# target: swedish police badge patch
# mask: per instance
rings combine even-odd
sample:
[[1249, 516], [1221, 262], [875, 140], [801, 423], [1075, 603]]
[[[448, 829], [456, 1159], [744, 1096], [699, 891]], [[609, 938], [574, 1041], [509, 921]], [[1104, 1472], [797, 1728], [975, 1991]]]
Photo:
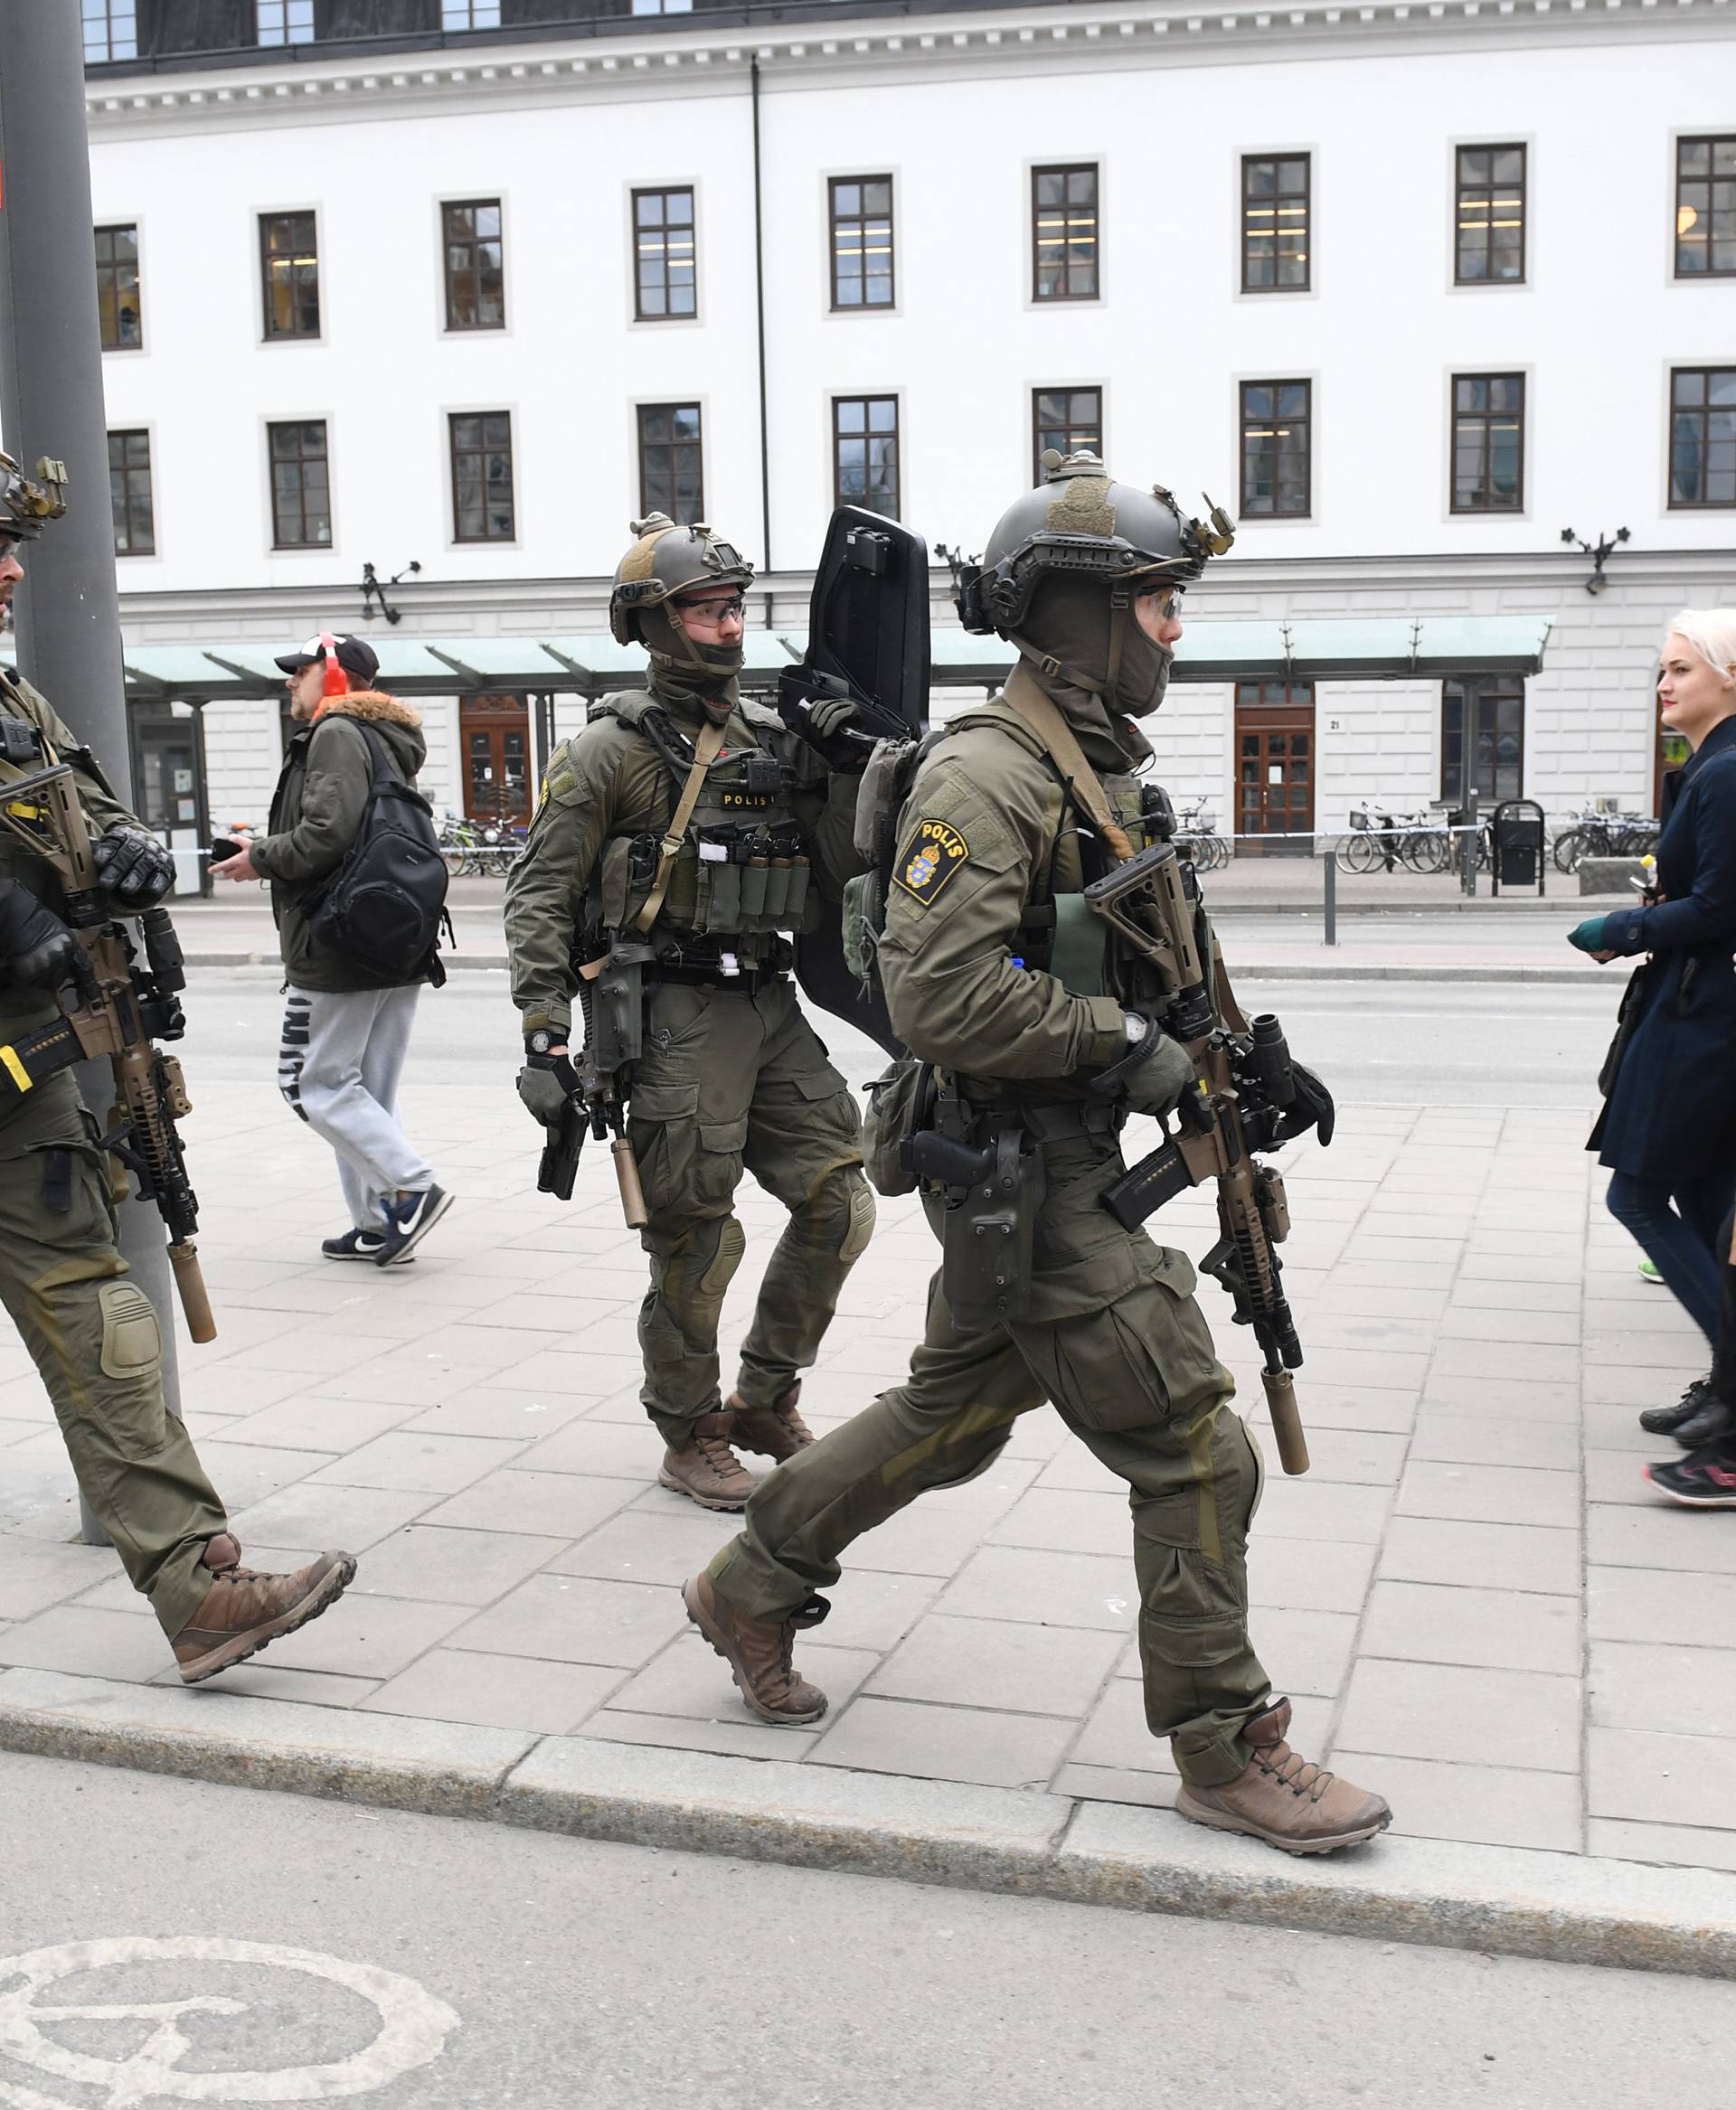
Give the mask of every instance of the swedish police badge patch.
[[921, 821], [898, 859], [892, 876], [894, 884], [925, 908], [937, 897], [970, 854], [966, 839], [954, 828], [941, 821]]

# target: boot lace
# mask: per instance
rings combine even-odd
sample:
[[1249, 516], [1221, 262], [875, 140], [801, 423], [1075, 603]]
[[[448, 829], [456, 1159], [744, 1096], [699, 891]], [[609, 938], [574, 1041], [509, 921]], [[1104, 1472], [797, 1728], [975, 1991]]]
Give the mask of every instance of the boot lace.
[[1307, 1794], [1318, 1801], [1335, 1776], [1332, 1772], [1307, 1760], [1286, 1744], [1279, 1744], [1268, 1754], [1255, 1751], [1255, 1761], [1262, 1770], [1299, 1798]]

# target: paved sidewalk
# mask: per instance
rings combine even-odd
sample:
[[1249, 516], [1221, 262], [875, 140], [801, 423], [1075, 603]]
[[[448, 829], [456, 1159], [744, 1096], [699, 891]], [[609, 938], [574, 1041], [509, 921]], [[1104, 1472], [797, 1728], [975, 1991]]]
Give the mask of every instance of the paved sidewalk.
[[[138, 1702], [247, 1738], [274, 1719], [374, 1720], [382, 1746], [415, 1753], [438, 1723], [641, 1746], [1081, 1798], [1089, 1805], [1166, 1805], [1175, 1780], [1141, 1718], [1127, 1512], [1118, 1486], [1045, 1410], [1027, 1418], [987, 1476], [924, 1501], [858, 1545], [828, 1624], [799, 1646], [834, 1708], [816, 1731], [775, 1731], [744, 1714], [718, 1661], [686, 1630], [675, 1587], [733, 1528], [655, 1486], [657, 1446], [637, 1406], [634, 1325], [642, 1262], [619, 1226], [606, 1154], [589, 1154], [569, 1208], [530, 1192], [532, 1156], [510, 1097], [439, 1082], [425, 1067], [409, 1094], [410, 1121], [463, 1200], [413, 1267], [386, 1273], [308, 1259], [336, 1218], [330, 1157], [261, 1081], [202, 1086], [193, 1138], [220, 1341], [181, 1352], [188, 1417], [253, 1561], [288, 1564], [328, 1543], [363, 1554], [356, 1589], [330, 1616], [215, 1686]], [[1290, 1284], [1309, 1358], [1299, 1386], [1316, 1463], [1306, 1480], [1269, 1482], [1250, 1556], [1260, 1653], [1297, 1703], [1297, 1742], [1391, 1795], [1401, 1835], [1736, 1870], [1736, 1818], [1725, 1763], [1736, 1720], [1736, 1526], [1650, 1497], [1635, 1408], [1674, 1396], [1705, 1357], [1669, 1296], [1637, 1279], [1633, 1247], [1594, 1201], [1581, 1105], [1552, 1112], [1354, 1106], [1331, 1151], [1292, 1149]], [[21, 1345], [0, 1335], [0, 1710], [175, 1681], [154, 1623], [104, 1551], [79, 1547], [64, 1453]], [[804, 1402], [817, 1427], [830, 1427], [903, 1372], [935, 1252], [912, 1205], [888, 1202]], [[750, 1248], [727, 1311], [736, 1338], [780, 1216], [744, 1189]], [[1250, 1401], [1260, 1398], [1248, 1346], [1210, 1283], [1203, 1303]], [[1191, 1197], [1166, 1235], [1197, 1253], [1208, 1241], [1205, 1204]]]

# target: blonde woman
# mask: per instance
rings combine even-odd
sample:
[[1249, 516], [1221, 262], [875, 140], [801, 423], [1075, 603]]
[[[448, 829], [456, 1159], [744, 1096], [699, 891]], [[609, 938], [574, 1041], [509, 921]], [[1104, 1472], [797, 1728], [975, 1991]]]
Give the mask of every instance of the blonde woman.
[[[1718, 1231], [1736, 1188], [1736, 608], [1682, 611], [1664, 640], [1657, 689], [1664, 727], [1684, 736], [1694, 752], [1665, 796], [1654, 900], [1583, 921], [1569, 941], [1599, 960], [1649, 955], [1627, 999], [1604, 1108], [1589, 1143], [1613, 1174], [1608, 1196], [1610, 1212], [1631, 1231], [1684, 1306], [1710, 1339], [1715, 1337], [1721, 1286]], [[1675, 1405], [1646, 1412], [1641, 1426], [1693, 1447], [1722, 1432], [1731, 1413], [1703, 1380]]]

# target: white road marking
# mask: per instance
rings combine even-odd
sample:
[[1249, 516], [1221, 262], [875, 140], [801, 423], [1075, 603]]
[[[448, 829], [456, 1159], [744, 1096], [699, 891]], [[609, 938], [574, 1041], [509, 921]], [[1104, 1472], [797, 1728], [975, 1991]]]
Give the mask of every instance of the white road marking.
[[[0, 1959], [0, 2057], [61, 2080], [107, 2091], [106, 2110], [123, 2110], [158, 2098], [192, 2103], [282, 2103], [322, 2101], [367, 2094], [439, 2058], [461, 2018], [416, 1982], [382, 1968], [286, 1946], [203, 1936], [165, 1937], [124, 1936], [58, 1945]], [[183, 2071], [179, 2062], [192, 2047], [180, 2024], [189, 2014], [243, 2014], [247, 2002], [212, 1994], [165, 2002], [52, 2005], [38, 1997], [67, 1976], [127, 1964], [191, 1962], [260, 1966], [303, 1973], [354, 1991], [376, 2009], [382, 2026], [367, 2047], [331, 2064], [256, 2072]], [[144, 2044], [125, 2060], [99, 2058], [70, 2050], [42, 2033], [41, 2023], [79, 2020], [134, 2020], [155, 2024]], [[0, 2103], [16, 2110], [75, 2110], [73, 2106], [0, 2078]]]

